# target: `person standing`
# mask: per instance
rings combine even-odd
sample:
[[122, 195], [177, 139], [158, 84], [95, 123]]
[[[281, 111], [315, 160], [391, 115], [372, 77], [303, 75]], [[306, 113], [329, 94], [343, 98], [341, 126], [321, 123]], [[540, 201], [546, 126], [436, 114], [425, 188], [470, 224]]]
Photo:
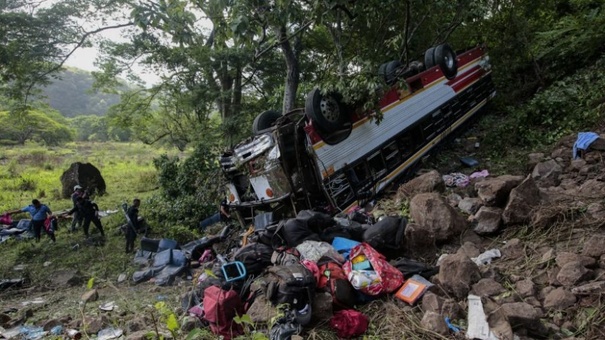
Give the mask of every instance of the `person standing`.
[[77, 198], [83, 196], [84, 192], [82, 186], [78, 185], [77, 185], [75, 186], [74, 187], [74, 192], [71, 196], [71, 199], [73, 203], [73, 208], [71, 209], [75, 209], [72, 215], [72, 221], [70, 231], [73, 232], [79, 227], [82, 225], [82, 217], [77, 208]]
[[49, 207], [43, 204], [37, 199], [33, 199], [32, 204], [20, 209], [7, 212], [9, 215], [22, 212], [28, 212], [31, 216], [31, 221], [34, 232], [34, 235], [36, 242], [39, 242], [41, 237], [41, 231], [43, 228], [53, 243], [56, 242], [55, 236], [51, 229], [46, 229], [44, 225], [45, 220], [48, 216], [52, 216], [52, 212]]
[[128, 209], [126, 213], [128, 220], [128, 226], [125, 234], [126, 240], [126, 254], [134, 250], [134, 244], [136, 237], [137, 232], [140, 227], [138, 217], [139, 208], [140, 204], [140, 200], [138, 198], [134, 198], [132, 204]]
[[76, 206], [69, 211], [64, 214], [67, 215], [71, 215], [77, 211], [81, 216], [83, 222], [82, 225], [86, 238], [89, 238], [89, 229], [91, 221], [99, 231], [102, 237], [105, 237], [103, 227], [99, 218], [98, 213], [99, 209], [97, 204], [92, 201], [84, 195], [77, 197]]

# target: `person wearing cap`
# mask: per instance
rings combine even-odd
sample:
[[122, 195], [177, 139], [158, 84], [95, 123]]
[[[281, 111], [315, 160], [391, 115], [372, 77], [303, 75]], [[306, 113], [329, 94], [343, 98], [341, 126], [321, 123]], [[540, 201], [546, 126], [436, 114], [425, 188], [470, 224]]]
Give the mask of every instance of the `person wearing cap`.
[[82, 219], [83, 221], [82, 215], [78, 212], [77, 201], [78, 197], [79, 197], [83, 196], [84, 192], [83, 187], [79, 185], [75, 185], [73, 194], [71, 195], [71, 199], [73, 203], [73, 206], [72, 210], [74, 210], [72, 217], [72, 221], [70, 229], [71, 232], [75, 231], [76, 229], [82, 225]]
[[85, 194], [81, 196], [77, 197], [76, 206], [69, 211], [63, 214], [65, 215], [69, 215], [73, 214], [77, 211], [81, 217], [83, 222], [82, 225], [85, 235], [88, 240], [89, 237], [89, 229], [91, 222], [93, 223], [100, 233], [102, 237], [105, 237], [104, 230], [98, 215], [99, 208], [97, 204], [89, 199]]
[[51, 230], [44, 227], [44, 222], [48, 216], [52, 216], [52, 212], [49, 207], [43, 204], [37, 199], [33, 199], [32, 204], [20, 209], [9, 211], [5, 214], [14, 214], [22, 212], [28, 212], [31, 216], [31, 221], [34, 232], [34, 235], [36, 242], [39, 242], [41, 237], [41, 230], [44, 229], [47, 234], [54, 243], [56, 240], [54, 234]]

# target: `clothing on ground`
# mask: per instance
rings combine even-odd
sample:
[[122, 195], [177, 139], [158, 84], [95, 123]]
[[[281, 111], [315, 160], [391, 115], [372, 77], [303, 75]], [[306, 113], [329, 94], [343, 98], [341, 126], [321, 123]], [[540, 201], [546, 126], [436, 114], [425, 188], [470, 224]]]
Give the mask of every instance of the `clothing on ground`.
[[599, 138], [599, 135], [593, 132], [579, 132], [578, 135], [576, 142], [574, 143], [573, 150], [572, 158], [575, 159], [579, 158], [578, 151], [579, 150], [587, 150], [590, 145], [597, 139]]

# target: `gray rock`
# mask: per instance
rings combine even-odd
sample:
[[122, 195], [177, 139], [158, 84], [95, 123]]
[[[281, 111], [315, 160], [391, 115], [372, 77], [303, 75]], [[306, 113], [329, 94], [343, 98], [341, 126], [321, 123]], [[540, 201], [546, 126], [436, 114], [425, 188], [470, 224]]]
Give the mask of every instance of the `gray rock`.
[[421, 324], [423, 328], [442, 335], [447, 335], [449, 332], [449, 330], [443, 316], [439, 314], [430, 311], [425, 313], [421, 321]]
[[561, 287], [553, 290], [546, 295], [543, 305], [545, 309], [550, 310], [563, 310], [570, 307], [576, 303], [576, 298], [574, 294], [567, 290]]
[[494, 207], [482, 206], [474, 216], [477, 224], [472, 230], [479, 235], [488, 235], [497, 232], [502, 224], [502, 214], [503, 210], [500, 208]]
[[494, 178], [488, 178], [475, 184], [475, 188], [477, 191], [478, 197], [482, 199], [486, 206], [504, 206], [512, 189], [519, 185], [524, 178], [520, 176], [505, 175]]
[[482, 297], [487, 297], [491, 296], [498, 295], [506, 291], [506, 289], [499, 283], [490, 278], [484, 278], [472, 286], [472, 294]]
[[435, 170], [431, 171], [423, 174], [407, 182], [399, 187], [397, 191], [397, 200], [408, 199], [413, 198], [416, 194], [423, 193], [437, 192], [441, 193], [445, 191], [445, 184], [440, 174]]
[[534, 180], [529, 176], [518, 185], [518, 186], [511, 190], [510, 195], [502, 216], [503, 223], [506, 225], [523, 224], [530, 222], [534, 208], [540, 205], [541, 199], [539, 190]]
[[474, 215], [483, 205], [483, 201], [479, 198], [471, 197], [466, 197], [461, 200], [458, 204], [458, 208], [462, 211], [470, 215]]
[[439, 194], [433, 193], [424, 193], [414, 196], [410, 203], [410, 213], [411, 217], [416, 223], [435, 235], [435, 240], [438, 242], [446, 241], [459, 236], [466, 227], [466, 222], [464, 218], [458, 214], [456, 210], [447, 204]]
[[470, 290], [470, 286], [481, 278], [481, 275], [479, 269], [475, 263], [470, 260], [470, 258], [463, 254], [454, 254], [446, 257], [441, 263], [438, 277], [439, 281], [446, 292], [453, 294], [455, 297], [460, 298], [466, 297]]
[[507, 241], [505, 245], [500, 249], [503, 258], [510, 259], [517, 259], [525, 256], [525, 252], [524, 247], [520, 240], [516, 238]]
[[515, 290], [520, 297], [525, 298], [531, 297], [535, 295], [536, 289], [534, 282], [529, 278], [522, 280], [515, 283]]
[[562, 172], [562, 168], [556, 161], [551, 159], [547, 161], [541, 162], [536, 165], [531, 175], [534, 180], [538, 182], [541, 187], [550, 187], [559, 185], [560, 181], [559, 177]]
[[584, 281], [590, 278], [593, 272], [584, 267], [580, 261], [573, 261], [565, 264], [559, 271], [556, 276], [557, 281], [564, 286], [571, 286], [575, 285], [580, 282]]
[[451, 206], [453, 207], [457, 207], [462, 198], [459, 194], [454, 193], [450, 193], [446, 198], [447, 203]]
[[117, 281], [118, 283], [122, 283], [123, 282], [127, 279], [127, 275], [124, 273], [120, 273], [122, 274], [119, 274]]
[[568, 169], [571, 172], [578, 172], [588, 163], [583, 159], [579, 158], [579, 159], [572, 160]]
[[464, 242], [464, 244], [458, 249], [457, 253], [462, 253], [469, 257], [469, 258], [473, 258], [478, 256], [481, 254], [481, 250], [477, 246], [477, 245], [471, 242]]
[[529, 170], [534, 169], [537, 164], [543, 161], [545, 156], [544, 153], [529, 153], [528, 156], [527, 169]]
[[567, 263], [576, 261], [580, 262], [583, 266], [590, 267], [596, 265], [596, 261], [595, 258], [589, 256], [581, 255], [569, 252], [562, 252], [557, 254], [556, 258], [556, 262], [559, 267], [563, 267]]
[[443, 307], [444, 300], [443, 298], [429, 291], [424, 294], [422, 298], [421, 307], [424, 312], [433, 312], [438, 314], [441, 313], [442, 305]]
[[541, 263], [545, 264], [556, 258], [556, 254], [554, 249], [552, 248], [548, 248], [543, 254], [541, 258]]
[[582, 253], [583, 255], [595, 257], [595, 258], [599, 257], [605, 253], [605, 235], [593, 235], [584, 245]]
[[592, 203], [587, 206], [585, 215], [591, 219], [596, 220], [604, 220], [605, 218], [605, 206], [600, 202], [596, 202]]
[[501, 305], [501, 309], [506, 318], [513, 328], [513, 329], [518, 326], [523, 326], [527, 328], [532, 328], [537, 327], [540, 323], [540, 318], [543, 317], [543, 313], [540, 309], [536, 308], [529, 304], [524, 302], [516, 302], [512, 303], [506, 303]]
[[433, 231], [421, 226], [416, 223], [409, 223], [406, 227], [404, 232], [405, 234], [406, 249], [410, 250], [411, 252], [418, 253], [423, 253], [435, 247], [435, 236]]
[[81, 274], [76, 270], [58, 270], [52, 274], [50, 279], [52, 287], [66, 287], [75, 286], [81, 284], [84, 280]]
[[579, 286], [575, 287], [571, 289], [571, 293], [577, 295], [601, 295], [605, 289], [605, 281], [595, 281], [597, 282], [592, 282]]
[[85, 302], [85, 303], [89, 302], [93, 302], [98, 300], [99, 294], [98, 296], [98, 292], [96, 289], [92, 289], [85, 293], [81, 296], [81, 300]]
[[539, 294], [539, 299], [544, 300], [547, 295], [551, 292], [557, 288], [551, 286], [547, 286], [543, 288], [542, 288]]

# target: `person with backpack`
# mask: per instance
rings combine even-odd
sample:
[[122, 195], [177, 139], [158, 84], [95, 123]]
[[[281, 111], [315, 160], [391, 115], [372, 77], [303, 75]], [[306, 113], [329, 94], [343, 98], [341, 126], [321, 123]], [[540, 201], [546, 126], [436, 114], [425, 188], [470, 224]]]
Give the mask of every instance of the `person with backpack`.
[[53, 243], [56, 242], [55, 236], [51, 229], [46, 229], [44, 225], [45, 221], [48, 216], [52, 216], [52, 212], [48, 206], [43, 204], [37, 199], [33, 199], [32, 204], [20, 209], [9, 211], [6, 214], [10, 215], [22, 212], [28, 212], [31, 216], [31, 221], [33, 229], [36, 242], [40, 241], [42, 228], [43, 228]]
[[125, 235], [126, 241], [126, 253], [134, 251], [134, 247], [137, 231], [140, 227], [138, 217], [139, 208], [140, 204], [140, 199], [134, 198], [131, 206], [127, 210], [126, 215], [128, 220], [128, 224]]
[[98, 216], [99, 207], [95, 202], [91, 201], [87, 195], [82, 195], [77, 198], [76, 202], [76, 206], [69, 211], [63, 215], [70, 215], [77, 211], [81, 216], [83, 220], [83, 224], [82, 224], [86, 239], [90, 238], [89, 237], [89, 229], [91, 221], [99, 231], [102, 237], [105, 237], [103, 227], [100, 220]]
[[73, 208], [71, 209], [75, 209], [72, 216], [72, 221], [70, 229], [71, 232], [74, 232], [77, 228], [78, 227], [82, 226], [83, 219], [80, 213], [78, 212], [77, 207], [77, 201], [78, 197], [80, 197], [84, 195], [84, 191], [82, 186], [78, 185], [77, 185], [75, 186], [74, 187], [74, 191], [72, 195], [71, 194], [71, 199], [73, 204]]

